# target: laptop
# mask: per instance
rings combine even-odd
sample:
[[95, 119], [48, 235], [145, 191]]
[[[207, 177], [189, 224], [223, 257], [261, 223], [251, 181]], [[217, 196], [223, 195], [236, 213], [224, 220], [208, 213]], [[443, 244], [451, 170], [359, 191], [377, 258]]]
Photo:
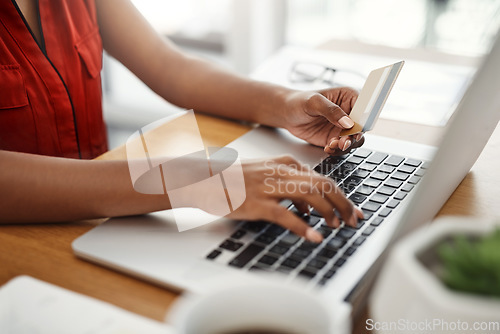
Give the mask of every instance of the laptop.
[[[398, 238], [433, 218], [474, 164], [499, 121], [500, 114], [500, 39], [497, 35], [496, 41], [463, 97], [438, 148], [367, 134], [364, 146], [342, 157], [327, 157], [321, 148], [312, 147], [283, 130], [258, 127], [228, 145], [240, 152], [241, 158], [264, 158], [288, 153], [326, 175], [335, 179], [348, 197], [364, 211], [365, 219], [355, 228], [343, 226], [337, 230], [327, 227], [322, 217], [314, 211], [302, 217], [310, 226], [314, 226], [325, 238], [321, 244], [313, 244], [276, 225], [265, 222], [235, 221], [221, 219], [213, 223], [179, 233], [171, 210], [140, 216], [110, 219], [75, 240], [72, 245], [76, 256], [81, 258], [172, 289], [204, 293], [225, 282], [266, 280], [269, 274], [277, 276], [285, 283], [301, 279], [309, 289], [318, 289], [334, 303], [344, 303], [387, 248]], [[186, 216], [197, 217], [195, 209], [183, 209]], [[281, 204], [296, 212], [291, 202], [285, 201]]]

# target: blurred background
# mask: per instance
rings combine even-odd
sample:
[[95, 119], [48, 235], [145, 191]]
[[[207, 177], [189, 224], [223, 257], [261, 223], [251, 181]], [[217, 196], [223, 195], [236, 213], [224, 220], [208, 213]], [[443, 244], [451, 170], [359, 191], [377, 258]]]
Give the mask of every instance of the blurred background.
[[[208, 59], [241, 74], [250, 74], [262, 62], [284, 46], [295, 46], [305, 48], [315, 48], [327, 45], [346, 45], [361, 52], [373, 52], [379, 48], [384, 48], [456, 58], [460, 62], [477, 59], [487, 51], [500, 25], [500, 0], [268, 0], [133, 0], [134, 4], [159, 32], [169, 38], [186, 52]], [[179, 110], [154, 94], [121, 64], [106, 55], [104, 63], [104, 110], [109, 133], [110, 149], [123, 144], [132, 133], [142, 126]]]

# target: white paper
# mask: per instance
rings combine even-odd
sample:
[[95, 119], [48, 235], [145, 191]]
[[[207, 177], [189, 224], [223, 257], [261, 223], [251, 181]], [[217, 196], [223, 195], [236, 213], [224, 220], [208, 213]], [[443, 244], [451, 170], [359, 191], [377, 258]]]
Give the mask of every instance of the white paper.
[[142, 317], [109, 304], [83, 295], [78, 294], [38, 280], [28, 276], [19, 276], [0, 288], [0, 332], [8, 334], [90, 334], [94, 333], [105, 334], [133, 334], [137, 333], [164, 334], [171, 334], [175, 332], [166, 324]]
[[[471, 79], [476, 69], [471, 67], [432, 63], [408, 59], [402, 59], [336, 51], [311, 50], [287, 46], [283, 48], [263, 63], [253, 72], [252, 77], [258, 80], [272, 82], [292, 88], [303, 90], [315, 90], [327, 88], [330, 86], [320, 81], [312, 83], [294, 83], [289, 80], [289, 74], [294, 62], [301, 61], [319, 63], [340, 70], [356, 71], [366, 78], [372, 70], [398, 61], [405, 60], [405, 64], [381, 114], [382, 118], [434, 126], [444, 126], [455, 109]], [[359, 83], [349, 84], [360, 91], [364, 82], [361, 77]]]

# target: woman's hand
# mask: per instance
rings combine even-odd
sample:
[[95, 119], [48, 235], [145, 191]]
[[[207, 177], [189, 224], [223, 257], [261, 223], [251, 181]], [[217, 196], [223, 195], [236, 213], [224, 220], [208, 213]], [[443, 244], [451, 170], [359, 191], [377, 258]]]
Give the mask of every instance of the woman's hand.
[[314, 145], [324, 147], [325, 152], [334, 155], [344, 154], [348, 152], [352, 149], [362, 145], [364, 141], [363, 134], [339, 137], [341, 130], [351, 128], [355, 123], [347, 116], [351, 111], [358, 96], [357, 90], [346, 87], [342, 87], [323, 90], [318, 92], [309, 92], [293, 91], [288, 94], [284, 108], [283, 115], [283, 122], [282, 126], [298, 137], [305, 140]]
[[356, 226], [358, 219], [363, 217], [362, 212], [353, 205], [345, 196], [332, 179], [323, 176], [303, 165], [290, 156], [283, 156], [271, 160], [252, 162], [247, 162], [242, 164], [246, 188], [246, 200], [240, 207], [227, 217], [237, 219], [264, 220], [276, 223], [313, 242], [320, 242], [323, 238], [320, 234], [299, 217], [279, 204], [282, 199], [291, 199], [301, 213], [309, 213], [309, 205], [315, 208], [325, 219], [327, 224], [332, 227], [339, 227], [340, 221], [334, 210], [338, 212], [343, 221], [350, 226]]

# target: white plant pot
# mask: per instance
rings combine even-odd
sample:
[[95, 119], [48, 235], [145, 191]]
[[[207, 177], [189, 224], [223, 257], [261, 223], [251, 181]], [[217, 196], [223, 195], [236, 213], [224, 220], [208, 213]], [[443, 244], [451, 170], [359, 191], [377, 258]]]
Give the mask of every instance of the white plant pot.
[[482, 235], [492, 231], [497, 225], [491, 220], [487, 221], [474, 218], [443, 217], [433, 223], [422, 228], [403, 239], [392, 249], [376, 283], [370, 299], [370, 314], [374, 317], [366, 321], [366, 329], [375, 330], [379, 333], [423, 332], [428, 333], [500, 333], [500, 299], [481, 296], [453, 291], [446, 286], [416, 257], [448, 237], [459, 234]]

